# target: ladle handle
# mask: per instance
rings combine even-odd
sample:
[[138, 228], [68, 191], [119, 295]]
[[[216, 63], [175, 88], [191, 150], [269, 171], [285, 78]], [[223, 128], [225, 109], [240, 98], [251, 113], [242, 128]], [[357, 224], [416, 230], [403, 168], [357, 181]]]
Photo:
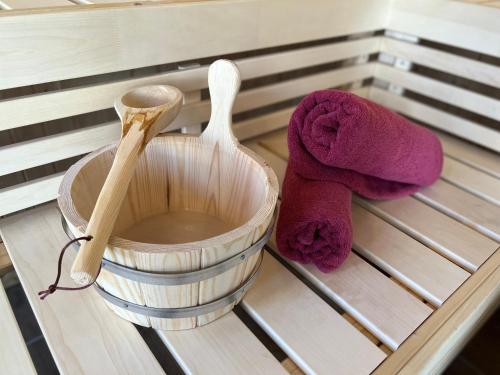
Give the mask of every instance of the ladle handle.
[[202, 141], [208, 143], [219, 143], [219, 147], [226, 150], [231, 150], [236, 148], [238, 141], [235, 137], [232, 130], [232, 110], [235, 99], [240, 87], [241, 80], [239, 71], [235, 64], [227, 60], [218, 60], [210, 65], [208, 76], [208, 83], [211, 101], [211, 116], [208, 124], [201, 136]]
[[93, 282], [97, 275], [107, 243], [113, 229], [129, 185], [134, 173], [138, 158], [144, 146], [145, 133], [140, 125], [134, 124], [120, 142], [111, 168], [100, 193], [86, 230], [86, 235], [93, 236], [91, 240], [83, 243], [72, 266], [71, 277], [76, 283], [83, 285]]

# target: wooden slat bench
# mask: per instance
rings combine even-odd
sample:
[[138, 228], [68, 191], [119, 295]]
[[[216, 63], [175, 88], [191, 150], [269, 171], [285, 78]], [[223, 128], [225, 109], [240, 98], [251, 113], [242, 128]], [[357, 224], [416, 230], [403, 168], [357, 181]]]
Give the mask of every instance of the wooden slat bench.
[[[320, 0], [309, 6], [300, 1], [180, 1], [0, 0], [0, 237], [0, 277], [12, 263], [58, 369], [62, 374], [154, 374], [182, 372], [196, 374], [347, 374], [440, 373], [500, 302], [500, 91], [500, 9], [460, 1], [424, 0], [414, 3], [401, 0]], [[188, 331], [154, 331], [150, 328], [140, 329], [115, 315], [93, 290], [55, 294], [41, 302], [36, 293], [53, 281], [60, 246], [66, 242], [55, 200], [64, 171], [83, 155], [119, 139], [120, 125], [112, 109], [113, 100], [129, 88], [154, 83], [173, 84], [185, 92], [185, 102], [173, 130], [198, 134], [211, 114], [206, 82], [208, 64], [220, 56], [236, 61], [244, 81], [234, 107], [234, 133], [244, 144], [266, 159], [282, 182], [288, 158], [286, 125], [299, 99], [311, 91], [334, 87], [348, 90], [382, 104], [436, 131], [445, 150], [445, 166], [439, 182], [407, 198], [379, 202], [353, 197], [353, 250], [340, 270], [326, 275], [310, 265], [302, 265], [281, 258], [273, 236], [266, 248], [261, 275], [236, 310], [206, 326]], [[4, 290], [0, 287], [0, 371], [23, 374], [36, 373]], [[63, 263], [63, 281], [66, 285], [73, 253]]]

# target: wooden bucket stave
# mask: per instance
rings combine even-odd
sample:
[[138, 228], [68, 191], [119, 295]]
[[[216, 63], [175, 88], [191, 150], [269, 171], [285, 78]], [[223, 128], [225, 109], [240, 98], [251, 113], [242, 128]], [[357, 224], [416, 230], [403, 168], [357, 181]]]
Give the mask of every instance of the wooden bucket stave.
[[[132, 269], [160, 273], [187, 273], [208, 268], [239, 254], [261, 238], [271, 224], [278, 194], [278, 183], [275, 173], [260, 157], [239, 144], [232, 134], [230, 113], [239, 85], [239, 76], [234, 64], [224, 61], [209, 71], [209, 84], [212, 100], [212, 116], [207, 128], [201, 136], [163, 134], [153, 139], [146, 147], [139, 161], [104, 255], [105, 259]], [[158, 285], [132, 280], [103, 267], [97, 283], [108, 294], [125, 302], [107, 303], [121, 317], [140, 325], [169, 330], [193, 328], [210, 322], [230, 311], [244, 293], [238, 294], [221, 307], [209, 312], [188, 317], [168, 318], [142, 314], [123, 307], [128, 302], [129, 307], [137, 305], [160, 309], [178, 309], [204, 306], [227, 296], [236, 291], [255, 274], [261, 252], [261, 248], [239, 263], [210, 278], [179, 285]], [[113, 161], [117, 145], [110, 145], [87, 155], [69, 169], [62, 182], [58, 202], [62, 213], [73, 236], [81, 236], [84, 232], [98, 196]], [[216, 77], [225, 75], [225, 85], [218, 85]], [[227, 88], [228, 80], [235, 84]]]

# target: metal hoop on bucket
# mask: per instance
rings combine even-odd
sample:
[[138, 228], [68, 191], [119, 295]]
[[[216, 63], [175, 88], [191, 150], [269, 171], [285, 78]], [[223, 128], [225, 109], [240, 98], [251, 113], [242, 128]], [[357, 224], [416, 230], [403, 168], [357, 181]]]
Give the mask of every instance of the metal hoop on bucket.
[[[128, 267], [106, 259], [102, 259], [102, 269], [105, 269], [115, 274], [133, 281], [155, 285], [174, 286], [195, 283], [212, 278], [227, 271], [243, 262], [256, 253], [267, 243], [272, 233], [277, 214], [275, 209], [273, 217], [266, 231], [254, 244], [237, 254], [223, 261], [206, 268], [200, 270], [188, 272], [168, 272], [168, 273], [144, 271]], [[72, 234], [63, 215], [61, 213], [61, 219], [63, 230], [70, 239], [75, 239]], [[79, 243], [74, 243], [75, 247], [79, 249]]]

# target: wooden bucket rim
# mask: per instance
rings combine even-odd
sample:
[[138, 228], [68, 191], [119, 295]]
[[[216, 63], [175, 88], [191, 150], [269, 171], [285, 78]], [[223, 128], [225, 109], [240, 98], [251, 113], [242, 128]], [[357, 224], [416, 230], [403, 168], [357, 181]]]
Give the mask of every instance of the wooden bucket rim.
[[[176, 244], [156, 244], [139, 242], [112, 235], [108, 242], [109, 246], [138, 252], [153, 253], [160, 253], [176, 251], [191, 252], [218, 245], [229, 243], [256, 229], [264, 223], [266, 219], [272, 217], [278, 198], [279, 186], [277, 177], [274, 171], [262, 157], [251, 150], [238, 143], [238, 150], [257, 163], [262, 169], [267, 177], [265, 181], [267, 186], [265, 201], [249, 220], [242, 225], [222, 234], [202, 240]], [[82, 158], [70, 167], [64, 176], [60, 186], [57, 201], [62, 214], [71, 225], [84, 233], [88, 223], [77, 211], [71, 196], [71, 188], [75, 178], [83, 167], [91, 160], [103, 153], [117, 147], [118, 141], [94, 151]], [[155, 138], [171, 137], [180, 139], [188, 137], [201, 139], [196, 135], [162, 133]], [[151, 143], [155, 142], [154, 138]]]

